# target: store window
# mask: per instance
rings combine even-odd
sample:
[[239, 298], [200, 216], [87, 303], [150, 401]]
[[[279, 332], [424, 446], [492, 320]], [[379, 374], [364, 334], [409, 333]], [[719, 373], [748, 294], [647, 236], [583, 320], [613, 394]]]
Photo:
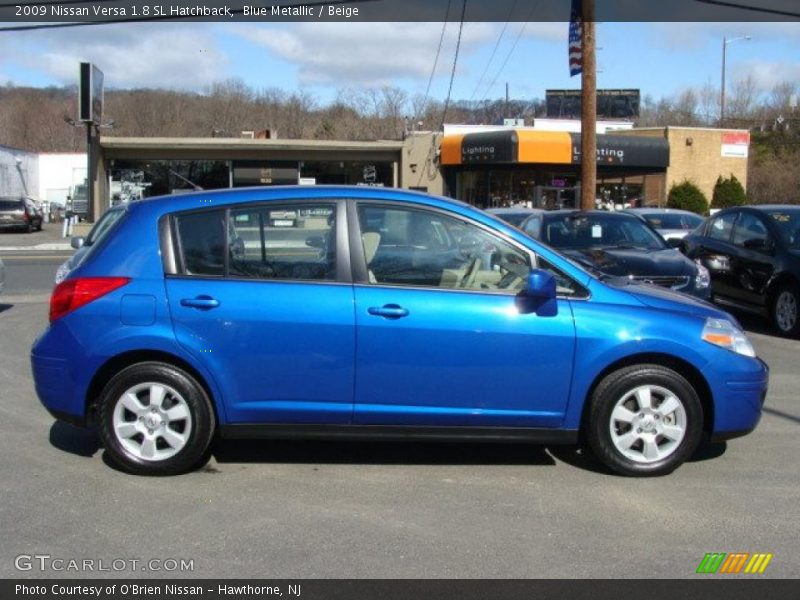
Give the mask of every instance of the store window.
[[224, 161], [202, 160], [113, 160], [110, 164], [110, 198], [112, 206], [154, 196], [185, 193], [200, 190], [228, 188], [230, 179], [228, 163]]

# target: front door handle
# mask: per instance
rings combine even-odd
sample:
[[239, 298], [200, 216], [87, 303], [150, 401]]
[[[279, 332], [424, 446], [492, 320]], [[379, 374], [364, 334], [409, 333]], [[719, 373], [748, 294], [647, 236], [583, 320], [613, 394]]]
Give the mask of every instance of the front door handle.
[[388, 319], [397, 319], [405, 317], [409, 314], [408, 310], [396, 304], [388, 304], [381, 307], [372, 307], [368, 308], [368, 312], [370, 315], [381, 316]]
[[218, 307], [221, 303], [219, 301], [210, 296], [204, 295], [193, 298], [187, 298], [179, 300], [181, 305], [187, 307], [195, 308], [203, 310], [207, 310]]

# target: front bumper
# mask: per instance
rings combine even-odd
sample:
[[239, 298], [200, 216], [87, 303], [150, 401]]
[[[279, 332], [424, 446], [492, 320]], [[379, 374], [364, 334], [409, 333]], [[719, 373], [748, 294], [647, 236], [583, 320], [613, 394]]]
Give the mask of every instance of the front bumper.
[[716, 369], [707, 369], [705, 375], [710, 384], [714, 400], [714, 421], [711, 436], [712, 440], [724, 440], [742, 436], [753, 431], [760, 421], [763, 405], [767, 395], [769, 379], [769, 366], [758, 358], [737, 357], [737, 361], [747, 367], [729, 371]]

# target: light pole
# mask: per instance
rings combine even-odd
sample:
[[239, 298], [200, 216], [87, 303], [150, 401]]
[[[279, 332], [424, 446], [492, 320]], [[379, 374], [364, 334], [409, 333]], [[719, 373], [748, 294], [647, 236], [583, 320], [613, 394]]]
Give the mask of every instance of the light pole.
[[738, 37], [729, 39], [726, 37], [723, 38], [722, 51], [722, 69], [721, 82], [720, 105], [720, 127], [724, 127], [725, 111], [726, 72], [726, 56], [727, 46], [732, 43], [743, 40], [748, 41], [752, 39], [750, 35]]

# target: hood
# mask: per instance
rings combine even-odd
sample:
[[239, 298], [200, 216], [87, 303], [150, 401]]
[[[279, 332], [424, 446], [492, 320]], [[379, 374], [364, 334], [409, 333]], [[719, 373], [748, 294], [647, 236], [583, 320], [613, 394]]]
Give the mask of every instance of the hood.
[[643, 305], [653, 308], [675, 312], [688, 313], [703, 318], [710, 317], [730, 320], [735, 323], [737, 322], [732, 316], [710, 303], [690, 295], [655, 286], [630, 283], [625, 283], [625, 280], [612, 280], [605, 283], [627, 292]]
[[584, 249], [559, 249], [559, 251], [580, 263], [586, 264], [611, 276], [625, 277], [630, 275], [637, 276], [695, 276], [696, 268], [692, 262], [677, 250], [669, 248], [655, 250], [620, 248], [586, 248]]

